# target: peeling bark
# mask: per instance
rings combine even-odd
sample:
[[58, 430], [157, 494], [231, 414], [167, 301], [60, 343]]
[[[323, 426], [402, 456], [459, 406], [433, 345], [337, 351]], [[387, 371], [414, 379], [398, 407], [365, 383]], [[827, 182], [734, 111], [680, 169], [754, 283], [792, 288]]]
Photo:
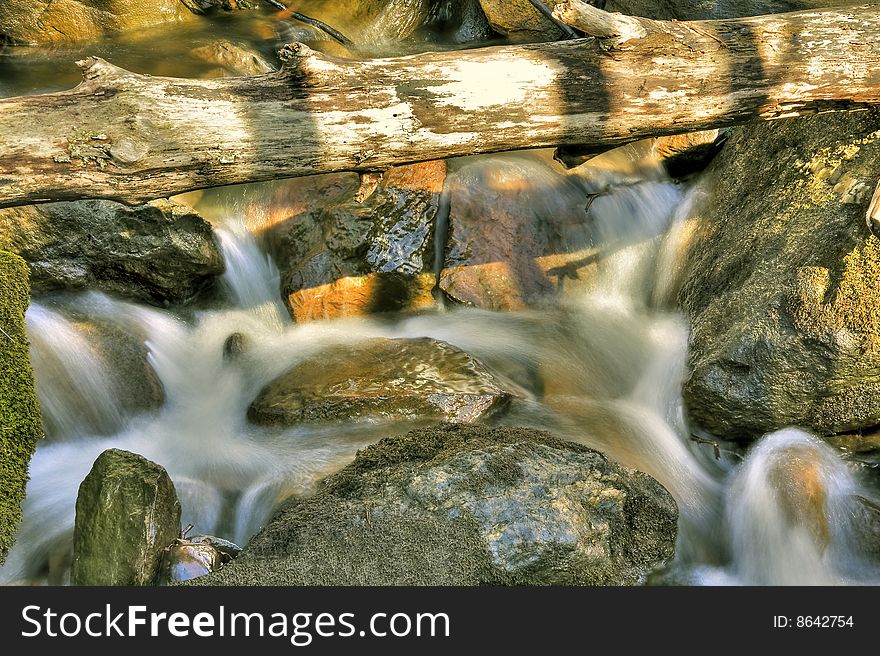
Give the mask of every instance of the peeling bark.
[[563, 42], [487, 48], [362, 61], [345, 61], [318, 54], [299, 44], [285, 47], [283, 70], [260, 76], [209, 80], [176, 79], [133, 74], [94, 57], [81, 63], [85, 77], [77, 88], [64, 92], [0, 100], [0, 206], [93, 197], [132, 203], [205, 187], [339, 171], [372, 171], [404, 163], [479, 153], [570, 144], [613, 146], [644, 138], [727, 126], [754, 119], [776, 119], [818, 112], [859, 109], [880, 102], [880, 8], [869, 6], [703, 22], [654, 21], [608, 14], [575, 0], [557, 4], [556, 16], [580, 29], [598, 36]]

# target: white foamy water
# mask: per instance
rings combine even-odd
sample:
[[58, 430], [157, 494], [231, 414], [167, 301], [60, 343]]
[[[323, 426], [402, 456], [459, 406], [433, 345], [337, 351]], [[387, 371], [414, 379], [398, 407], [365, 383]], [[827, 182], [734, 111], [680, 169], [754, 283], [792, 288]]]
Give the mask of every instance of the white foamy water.
[[[603, 255], [595, 287], [530, 311], [502, 313], [460, 307], [391, 321], [356, 319], [293, 325], [281, 301], [278, 270], [234, 215], [217, 232], [227, 268], [222, 278], [223, 306], [187, 317], [90, 292], [67, 299], [82, 314], [109, 320], [147, 344], [150, 362], [163, 386], [165, 401], [159, 409], [135, 415], [122, 411], [107, 383], [107, 363], [78, 324], [37, 301], [27, 315], [41, 402], [58, 438], [40, 445], [33, 459], [23, 522], [16, 544], [0, 573], [0, 581], [63, 580], [70, 549], [77, 488], [102, 450], [113, 447], [140, 453], [168, 469], [181, 498], [184, 524], [195, 523], [195, 530], [244, 542], [263, 525], [278, 502], [291, 495], [308, 494], [318, 480], [348, 464], [358, 448], [412, 426], [354, 422], [281, 429], [258, 427], [246, 421], [247, 408], [263, 386], [297, 362], [327, 347], [373, 337], [435, 337], [467, 350], [510, 381], [523, 398], [503, 421], [550, 429], [654, 476], [675, 497], [681, 513], [674, 580], [695, 583], [850, 583], [871, 578], [874, 570], [856, 550], [859, 483], [834, 451], [801, 431], [783, 431], [762, 439], [742, 462], [726, 453], [716, 462], [711, 448], [691, 441], [680, 392], [686, 366], [688, 327], [680, 315], [660, 310], [674, 294], [677, 242], [688, 237], [683, 225], [693, 193], [653, 175], [647, 180], [616, 179], [605, 171], [559, 175], [541, 163], [521, 157], [497, 158], [498, 170], [461, 169], [476, 180], [523, 173], [563, 194], [584, 193], [600, 180], [604, 194], [593, 201], [589, 213], [591, 246]], [[522, 200], [548, 211], [565, 199], [548, 199], [532, 188]], [[242, 349], [235, 357], [224, 357], [228, 339], [235, 334]]]

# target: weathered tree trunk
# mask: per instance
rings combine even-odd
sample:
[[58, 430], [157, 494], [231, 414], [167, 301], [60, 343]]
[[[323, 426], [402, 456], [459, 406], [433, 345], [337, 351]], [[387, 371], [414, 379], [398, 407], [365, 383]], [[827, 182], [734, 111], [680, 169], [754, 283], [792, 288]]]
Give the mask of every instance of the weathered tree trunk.
[[823, 111], [858, 109], [880, 102], [880, 7], [872, 6], [691, 23], [658, 21], [610, 15], [574, 0], [557, 5], [555, 15], [596, 38], [522, 46], [496, 47], [356, 62], [333, 59], [298, 45], [285, 47], [283, 70], [262, 76], [208, 80], [175, 79], [133, 74], [97, 58], [83, 61], [84, 80], [77, 88], [65, 92], [0, 100], [0, 206], [91, 197], [135, 202], [205, 187], [335, 171], [383, 169], [396, 164], [477, 153], [568, 144], [612, 146], [647, 137], [720, 127], [758, 118], [773, 119]]

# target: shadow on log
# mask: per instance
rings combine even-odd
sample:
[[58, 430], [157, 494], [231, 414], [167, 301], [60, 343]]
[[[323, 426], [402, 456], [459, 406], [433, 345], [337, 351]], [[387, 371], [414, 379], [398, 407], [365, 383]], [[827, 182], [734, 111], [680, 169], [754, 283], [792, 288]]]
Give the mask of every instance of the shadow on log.
[[86, 197], [107, 198], [132, 203], [206, 187], [332, 172], [382, 170], [398, 164], [479, 153], [573, 144], [611, 147], [644, 138], [727, 126], [755, 119], [776, 119], [818, 112], [857, 109], [880, 102], [880, 7], [874, 6], [773, 15], [733, 20], [693, 22], [659, 21], [609, 14], [576, 0], [556, 4], [555, 16], [593, 37], [562, 42], [485, 48], [361, 61], [336, 60], [297, 44], [284, 47], [282, 70], [259, 76], [210, 80], [175, 79], [133, 74], [94, 57], [81, 62], [84, 78], [80, 86], [65, 92], [0, 100], [0, 207]]

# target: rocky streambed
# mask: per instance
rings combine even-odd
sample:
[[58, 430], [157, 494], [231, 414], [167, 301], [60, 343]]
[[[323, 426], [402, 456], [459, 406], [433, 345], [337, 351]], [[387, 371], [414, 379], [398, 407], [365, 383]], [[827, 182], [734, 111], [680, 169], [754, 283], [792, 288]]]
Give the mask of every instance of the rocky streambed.
[[[712, 134], [649, 140], [601, 154], [546, 150], [425, 162], [367, 174], [335, 174], [193, 193], [132, 207], [109, 201], [73, 201], [0, 210], [0, 463], [5, 476], [0, 503], [0, 550], [12, 548], [0, 572], [3, 582], [147, 584], [204, 574], [197, 583], [265, 585], [428, 584], [623, 585], [649, 583], [860, 583], [876, 581], [880, 331], [877, 218], [866, 214], [876, 185], [880, 114], [872, 110], [747, 125]], [[278, 65], [272, 49], [290, 34], [334, 55], [342, 51], [326, 34], [261, 14], [162, 13], [194, 47], [155, 59], [135, 36], [123, 50], [111, 35], [152, 21], [119, 1], [98, 12], [87, 3], [57, 3], [37, 22], [15, 2], [0, 9], [4, 40], [17, 45], [66, 38], [65, 48], [8, 51], [14, 69], [39, 71], [59, 57], [72, 59], [77, 39], [105, 35], [100, 46], [153, 73], [201, 76], [257, 74]], [[361, 40], [361, 55], [478, 43], [551, 39], [552, 26], [534, 22], [527, 2], [409, 3], [393, 17], [377, 2], [356, 3], [348, 14], [310, 2], [308, 8]], [[69, 4], [82, 5], [82, 36], [54, 29]], [[687, 16], [734, 15], [727, 5], [690, 3]], [[0, 89], [23, 94], [29, 87], [12, 75]], [[102, 148], [98, 134], [88, 136], [88, 149]], [[26, 494], [24, 473], [36, 442]], [[231, 28], [220, 40], [214, 20]]]

